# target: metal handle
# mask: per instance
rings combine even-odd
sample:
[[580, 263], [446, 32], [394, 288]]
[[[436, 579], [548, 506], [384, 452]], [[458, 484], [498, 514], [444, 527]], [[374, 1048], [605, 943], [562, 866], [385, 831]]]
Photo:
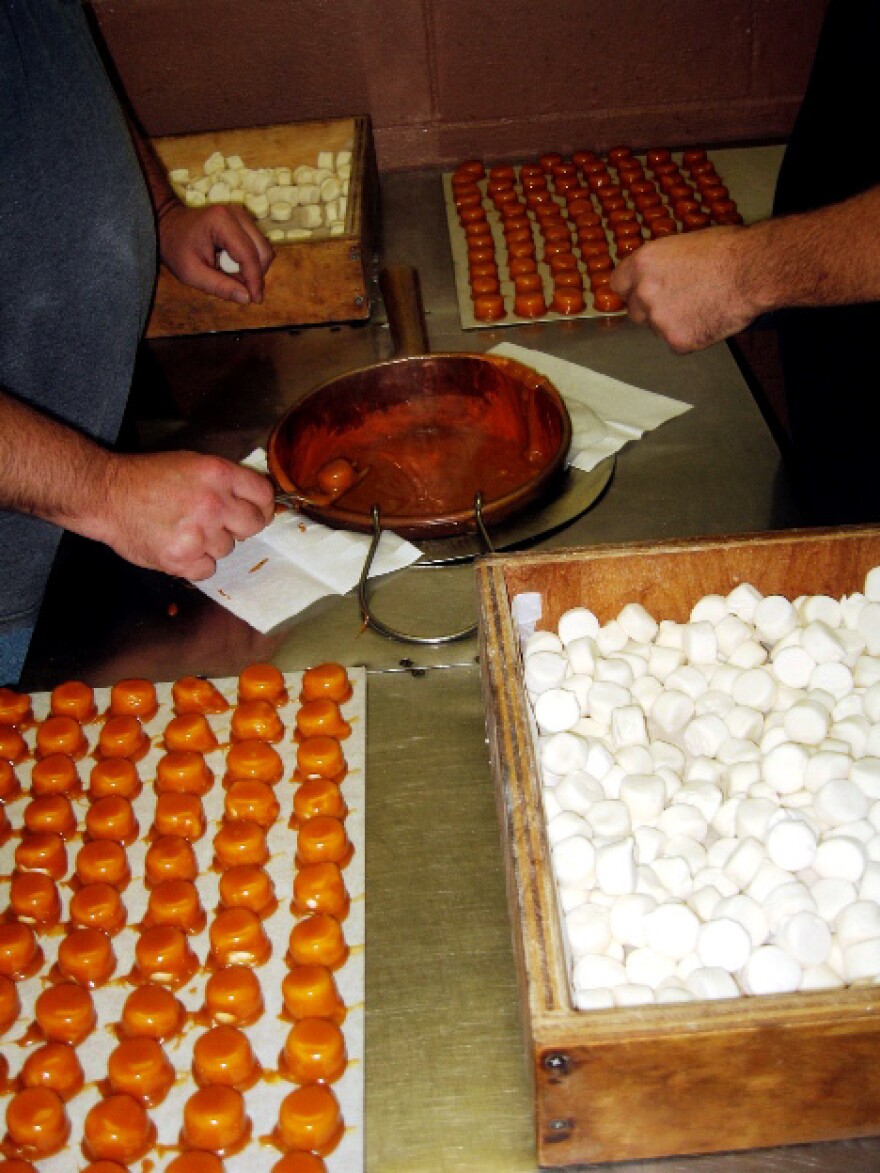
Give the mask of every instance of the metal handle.
[[[387, 638], [423, 646], [439, 646], [462, 640], [474, 634], [478, 628], [476, 624], [450, 634], [435, 637], [423, 636], [402, 632], [384, 623], [373, 614], [368, 600], [367, 589], [368, 577], [382, 534], [379, 505], [374, 505], [371, 510], [373, 535], [358, 585], [358, 595], [361, 617], [366, 625]], [[474, 512], [477, 533], [486, 553], [494, 553], [494, 549], [484, 523], [482, 513], [482, 494], [478, 492], [475, 497]]]
[[394, 265], [381, 270], [379, 282], [396, 357], [418, 356], [430, 353], [430, 346], [428, 338], [419, 278], [416, 270], [410, 266]]

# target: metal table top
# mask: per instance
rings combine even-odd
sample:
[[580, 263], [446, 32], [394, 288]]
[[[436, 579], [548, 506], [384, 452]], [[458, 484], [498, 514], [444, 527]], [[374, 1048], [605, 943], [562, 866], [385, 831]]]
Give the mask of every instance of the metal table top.
[[[287, 670], [330, 659], [368, 669], [367, 1014], [367, 1169], [372, 1173], [531, 1173], [535, 1168], [530, 1077], [518, 1019], [518, 998], [474, 639], [436, 649], [394, 643], [362, 629], [355, 597], [326, 600], [263, 637], [183, 583], [126, 565], [108, 551], [79, 539], [64, 539], [22, 683], [30, 690], [46, 689], [71, 676], [106, 685], [127, 675], [169, 680], [187, 673], [234, 675], [251, 661], [270, 658]], [[503, 340], [541, 349], [692, 404], [694, 409], [621, 452], [611, 485], [593, 509], [539, 544], [540, 548], [738, 532], [793, 526], [801, 521], [777, 449], [727, 347], [720, 345], [695, 356], [677, 357], [647, 331], [618, 318], [463, 332], [459, 326], [439, 175], [423, 172], [393, 174], [383, 178], [383, 259], [419, 268], [433, 350], [483, 350]], [[157, 341], [144, 348], [125, 437], [138, 447], [189, 446], [239, 459], [263, 442], [278, 416], [310, 388], [336, 374], [388, 357], [392, 345], [378, 313], [367, 325], [309, 328]], [[405, 571], [381, 581], [372, 592], [378, 614], [397, 627], [434, 634], [464, 626], [474, 618], [473, 570], [466, 564]], [[736, 1171], [877, 1168], [880, 1146], [865, 1141], [640, 1164], [638, 1169]], [[732, 158], [761, 203], [776, 154], [743, 151]]]

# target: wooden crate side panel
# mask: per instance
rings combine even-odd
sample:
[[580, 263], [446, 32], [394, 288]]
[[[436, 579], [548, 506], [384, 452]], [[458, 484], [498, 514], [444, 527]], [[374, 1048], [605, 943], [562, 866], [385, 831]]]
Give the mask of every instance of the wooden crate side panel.
[[539, 1162], [545, 1166], [605, 1162], [763, 1147], [872, 1135], [880, 1131], [880, 1012], [836, 1022], [830, 1017], [812, 1023], [674, 1036], [662, 1035], [554, 1049], [568, 1058], [564, 1073], [537, 1060]]
[[544, 609], [540, 627], [552, 628], [566, 608], [587, 604], [604, 623], [617, 615], [626, 602], [640, 602], [656, 617], [685, 621], [694, 602], [706, 593], [726, 593], [742, 582], [751, 582], [765, 594], [781, 593], [792, 597], [802, 593], [841, 595], [861, 588], [867, 570], [880, 563], [880, 529], [863, 527], [846, 530], [791, 531], [787, 534], [758, 534], [696, 542], [603, 546], [544, 556], [508, 556], [501, 559], [510, 599], [522, 590], [542, 593]]

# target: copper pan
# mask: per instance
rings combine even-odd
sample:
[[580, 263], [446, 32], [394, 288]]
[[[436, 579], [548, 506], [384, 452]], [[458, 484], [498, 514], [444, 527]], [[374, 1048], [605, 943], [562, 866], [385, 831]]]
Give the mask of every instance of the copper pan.
[[[499, 523], [554, 492], [562, 480], [572, 427], [564, 401], [550, 381], [524, 365], [505, 358], [462, 353], [430, 354], [417, 276], [413, 269], [401, 266], [384, 271], [380, 283], [396, 349], [394, 359], [337, 377], [319, 386], [286, 413], [273, 430], [268, 443], [269, 469], [281, 491], [305, 498], [296, 505], [300, 511], [328, 525], [363, 532], [374, 530], [377, 515], [382, 527], [411, 538], [436, 538], [482, 529], [474, 501], [487, 527]], [[352, 487], [331, 501], [320, 500], [318, 473], [339, 457], [351, 464], [359, 476]]]

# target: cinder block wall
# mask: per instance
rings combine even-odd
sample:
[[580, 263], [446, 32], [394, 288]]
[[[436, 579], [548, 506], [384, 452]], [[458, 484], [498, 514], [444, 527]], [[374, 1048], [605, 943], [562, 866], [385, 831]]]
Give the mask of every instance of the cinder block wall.
[[380, 167], [386, 170], [450, 165], [473, 154], [489, 159], [525, 157], [543, 150], [605, 149], [619, 141], [634, 146], [739, 143], [782, 139], [787, 136], [806, 81], [827, 0], [506, 0], [492, 4], [476, 0], [90, 0], [117, 72], [147, 133], [155, 135], [364, 113], [372, 117]]

